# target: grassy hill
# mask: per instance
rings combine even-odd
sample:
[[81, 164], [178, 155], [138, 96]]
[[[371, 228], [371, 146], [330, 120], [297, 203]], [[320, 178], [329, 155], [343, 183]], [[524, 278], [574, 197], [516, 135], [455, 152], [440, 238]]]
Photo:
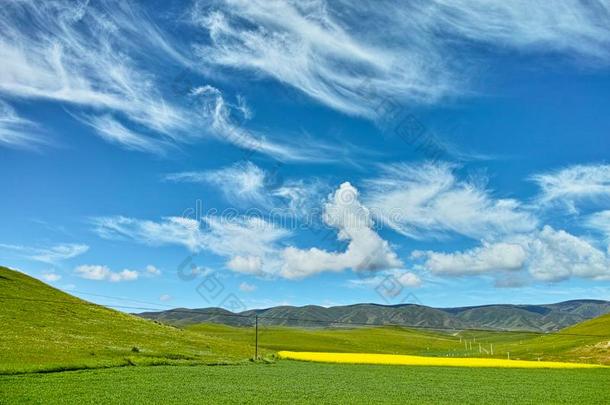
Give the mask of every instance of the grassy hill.
[[[408, 304], [391, 306], [372, 304], [359, 304], [326, 308], [312, 305], [300, 307], [288, 306], [281, 306], [239, 313], [253, 317], [256, 312], [259, 316], [261, 324], [281, 326], [308, 327], [331, 326], [332, 322], [356, 325], [364, 323], [379, 324], [397, 324], [438, 328], [475, 328], [505, 330], [523, 330], [544, 332], [555, 331], [610, 312], [610, 302], [595, 300], [575, 300], [556, 304], [538, 305], [491, 305], [455, 308], [434, 308], [421, 305]], [[230, 316], [232, 312], [219, 308], [188, 309], [180, 308], [174, 310], [140, 313], [142, 317], [180, 326], [211, 322], [234, 326], [250, 326], [253, 319]]]
[[203, 363], [229, 362], [246, 359], [252, 355], [251, 344], [230, 342], [217, 336], [182, 330], [92, 304], [60, 291], [22, 273], [0, 267], [0, 324], [2, 328], [0, 335], [0, 373], [40, 370], [51, 370], [114, 366], [134, 364]]
[[[533, 333], [489, 332], [478, 331], [440, 332], [394, 327], [305, 328], [263, 325], [259, 327], [259, 345], [262, 353], [282, 350], [299, 351], [356, 352], [418, 355], [423, 356], [476, 357], [510, 358], [514, 359], [580, 362], [610, 364], [610, 315], [606, 315], [559, 332], [545, 334]], [[212, 335], [236, 342], [248, 343], [252, 341], [254, 334], [253, 327], [235, 327], [218, 324], [199, 324], [185, 327], [189, 330]]]

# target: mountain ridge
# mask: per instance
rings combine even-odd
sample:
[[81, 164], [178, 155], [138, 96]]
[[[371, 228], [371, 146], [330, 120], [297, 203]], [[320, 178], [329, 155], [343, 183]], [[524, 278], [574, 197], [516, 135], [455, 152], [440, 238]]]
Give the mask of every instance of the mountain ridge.
[[474, 306], [435, 308], [423, 305], [410, 303], [394, 305], [371, 303], [352, 304], [341, 306], [325, 307], [316, 305], [294, 306], [285, 305], [244, 311], [237, 313], [218, 307], [211, 307], [194, 309], [180, 308], [135, 314], [141, 317], [180, 326], [211, 322], [235, 326], [246, 326], [251, 324], [255, 315], [260, 315], [259, 323], [269, 325], [311, 327], [370, 324], [378, 325], [391, 324], [417, 327], [466, 329], [471, 328], [479, 328], [499, 330], [520, 330], [542, 332], [556, 331], [605, 314], [610, 313], [610, 301], [587, 299], [579, 299], [547, 304], [490, 304]]

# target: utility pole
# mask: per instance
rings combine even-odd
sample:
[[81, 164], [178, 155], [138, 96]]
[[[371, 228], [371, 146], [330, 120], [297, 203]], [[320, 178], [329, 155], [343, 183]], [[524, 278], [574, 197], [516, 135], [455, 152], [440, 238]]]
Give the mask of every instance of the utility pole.
[[255, 355], [254, 359], [257, 360], [258, 358], [258, 316], [259, 315], [255, 314]]

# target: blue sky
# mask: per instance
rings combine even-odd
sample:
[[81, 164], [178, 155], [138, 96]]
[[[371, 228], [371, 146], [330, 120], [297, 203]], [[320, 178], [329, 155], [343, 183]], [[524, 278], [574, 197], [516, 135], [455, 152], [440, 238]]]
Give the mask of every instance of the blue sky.
[[[433, 306], [455, 306], [494, 303], [546, 303], [578, 298], [610, 299], [610, 106], [610, 4], [605, 1], [534, 5], [514, 0], [491, 6], [483, 2], [389, 1], [355, 5], [342, 1], [228, 1], [117, 3], [18, 2], [0, 10], [0, 186], [5, 192], [0, 204], [0, 261], [86, 299], [110, 305], [250, 308], [283, 305], [417, 302]], [[125, 297], [123, 302], [101, 296]]]

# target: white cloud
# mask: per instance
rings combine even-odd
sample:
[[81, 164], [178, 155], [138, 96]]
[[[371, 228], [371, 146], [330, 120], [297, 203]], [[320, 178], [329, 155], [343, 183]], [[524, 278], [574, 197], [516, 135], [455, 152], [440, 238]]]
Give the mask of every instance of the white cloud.
[[392, 97], [409, 102], [433, 102], [445, 96], [468, 91], [468, 80], [482, 73], [479, 68], [470, 64], [459, 44], [466, 42], [533, 53], [561, 53], [581, 62], [605, 62], [609, 60], [610, 29], [607, 23], [610, 12], [608, 4], [601, 1], [592, 4], [571, 0], [565, 0], [551, 3], [510, 0], [491, 4], [483, 0], [467, 1], [452, 1], [442, 0], [402, 2], [394, 0], [378, 1], [370, 4], [366, 2], [313, 0], [309, 1], [217, 0], [199, 2], [192, 12], [192, 22], [209, 32], [210, 41], [200, 44], [196, 49], [203, 67], [220, 66], [254, 72], [291, 86], [330, 107], [352, 114], [373, 116], [380, 99]]
[[[84, 2], [75, 4], [69, 1], [39, 2], [29, 0], [5, 4], [0, 12], [0, 94], [8, 98], [50, 101], [69, 105], [72, 116], [93, 128], [102, 139], [127, 149], [160, 154], [177, 143], [190, 143], [204, 137], [215, 137], [225, 142], [287, 160], [291, 159], [316, 158], [316, 153], [304, 154], [305, 150], [281, 145], [236, 123], [232, 116], [238, 112], [247, 120], [252, 114], [240, 95], [235, 104], [228, 103], [219, 89], [208, 86], [186, 89], [182, 103], [176, 103], [164, 93], [168, 81], [174, 81], [175, 85], [189, 84], [180, 82], [181, 78], [168, 76], [176, 65], [190, 67], [192, 63], [186, 55], [186, 47], [174, 39], [170, 40], [136, 5], [116, 1]], [[4, 124], [5, 129], [0, 130], [0, 139], [13, 145], [31, 143], [33, 136], [17, 130], [27, 125], [31, 131], [34, 125], [24, 120], [13, 121]]]
[[228, 201], [235, 203], [250, 202], [264, 203], [268, 197], [264, 191], [266, 174], [264, 170], [249, 161], [237, 163], [231, 166], [216, 170], [200, 172], [186, 172], [170, 174], [165, 177], [167, 180], [179, 182], [202, 183], [212, 184], [219, 187], [223, 192]]
[[247, 283], [248, 282], [242, 282], [239, 286], [239, 290], [243, 292], [252, 292], [256, 290], [257, 288], [255, 285]]
[[485, 243], [480, 247], [475, 248], [461, 252], [449, 253], [442, 253], [429, 251], [423, 252], [417, 251], [413, 253], [412, 257], [416, 259], [424, 259], [424, 268], [433, 273], [438, 274], [455, 275], [484, 274], [489, 272], [504, 271], [517, 271], [523, 268], [527, 259], [527, 252], [521, 245], [512, 243], [504, 243], [503, 242], [493, 244]]
[[400, 233], [415, 238], [434, 236], [442, 236], [448, 233], [453, 233], [477, 239], [492, 239], [511, 234], [532, 231], [536, 228], [538, 222], [536, 218], [521, 207], [517, 200], [494, 198], [491, 192], [476, 182], [459, 180], [454, 173], [456, 167], [447, 163], [428, 163], [418, 164], [398, 164], [386, 165], [382, 176], [368, 181], [364, 201], [371, 210], [375, 218]]
[[139, 272], [132, 270], [125, 269], [119, 272], [112, 272], [109, 267], [102, 265], [81, 265], [76, 268], [75, 272], [79, 277], [90, 280], [115, 282], [130, 281], [137, 280], [139, 276]]
[[48, 143], [41, 135], [39, 127], [32, 121], [20, 117], [10, 105], [0, 100], [0, 146], [4, 145], [10, 147], [28, 149], [35, 149], [39, 146]]
[[135, 132], [125, 126], [110, 115], [104, 115], [100, 116], [93, 116], [80, 118], [83, 122], [95, 129], [96, 133], [108, 142], [122, 145], [126, 149], [152, 153], [155, 154], [163, 154], [167, 143]]
[[152, 265], [147, 265], [145, 269], [145, 274], [146, 274], [150, 276], [159, 276], [163, 273], [158, 268]]
[[277, 241], [288, 236], [290, 232], [274, 225], [260, 218], [250, 217], [225, 218], [209, 216], [202, 219], [202, 224], [195, 220], [179, 217], [168, 217], [159, 222], [122, 217], [108, 217], [98, 218], [94, 221], [97, 233], [101, 236], [107, 238], [117, 238], [126, 237], [141, 243], [157, 246], [169, 244], [186, 246], [190, 251], [197, 252], [205, 249], [211, 252], [229, 259], [229, 265], [236, 269], [245, 270], [243, 258], [260, 257], [262, 271], [267, 273], [272, 271], [273, 267], [271, 263], [277, 252]]
[[166, 294], [162, 294], [159, 298], [160, 301], [165, 302], [170, 301], [174, 298], [170, 295]]
[[0, 244], [0, 249], [10, 251], [20, 256], [28, 259], [52, 264], [73, 258], [83, 254], [89, 250], [89, 246], [82, 244], [60, 244], [45, 248], [24, 246], [20, 245]]
[[535, 279], [546, 281], [559, 281], [573, 277], [588, 278], [600, 280], [610, 280], [610, 258], [608, 254], [598, 249], [587, 241], [570, 234], [562, 230], [557, 231], [546, 225], [536, 236], [527, 242], [530, 257], [528, 263], [529, 271]]
[[250, 274], [261, 274], [263, 269], [263, 261], [261, 257], [255, 256], [236, 256], [227, 261], [227, 266], [229, 269], [239, 273]]
[[383, 240], [372, 228], [373, 224], [369, 211], [358, 201], [358, 192], [350, 183], [346, 182], [341, 185], [329, 199], [325, 206], [324, 219], [328, 225], [338, 230], [338, 240], [349, 242], [347, 248], [344, 252], [331, 252], [317, 248], [299, 249], [291, 246], [283, 250], [281, 275], [287, 278], [296, 279], [327, 271], [339, 272], [346, 269], [361, 270], [380, 270], [401, 267], [402, 263], [390, 247], [387, 241]]
[[149, 73], [134, 59], [133, 54], [145, 58], [150, 62], [162, 57], [183, 63], [187, 62], [148, 18], [136, 8], [124, 3], [108, 1], [95, 4], [64, 2], [60, 1], [40, 3], [32, 1], [22, 1], [5, 4], [0, 11], [0, 58], [3, 62], [0, 68], [0, 92], [10, 97], [65, 102], [80, 106], [109, 109], [134, 123], [169, 136], [177, 130], [184, 128], [185, 112], [165, 100], [155, 86], [156, 77]]
[[413, 260], [423, 259], [422, 268], [436, 274], [453, 276], [466, 275], [489, 274], [497, 277], [496, 284], [501, 287], [507, 287], [525, 284], [528, 275], [536, 281], [551, 282], [566, 280], [573, 277], [597, 280], [610, 280], [610, 253], [598, 249], [588, 241], [562, 230], [556, 230], [549, 226], [545, 226], [540, 230], [529, 234], [513, 235], [504, 242], [492, 244], [485, 243], [480, 247], [462, 252], [449, 253], [427, 252], [414, 252]]
[[574, 213], [578, 212], [577, 203], [584, 201], [608, 201], [610, 198], [610, 165], [575, 165], [559, 170], [535, 175], [530, 178], [538, 184], [541, 189], [541, 194], [538, 198], [539, 203], [543, 205], [554, 204], [560, 204], [566, 207], [570, 211]]
[[44, 281], [51, 282], [56, 282], [60, 280], [61, 280], [62, 276], [53, 272], [45, 272], [47, 273], [43, 273], [41, 277]]
[[160, 222], [150, 221], [118, 216], [112, 217], [101, 217], [93, 220], [96, 232], [102, 237], [110, 239], [121, 238], [127, 238], [136, 240], [139, 242], [155, 246], [170, 244], [182, 245], [193, 251], [198, 251], [202, 246], [202, 235], [199, 228], [199, 222], [195, 220], [182, 217], [166, 217]]
[[323, 186], [320, 180], [315, 179], [307, 181], [301, 180], [283, 180], [280, 172], [283, 165], [278, 163], [270, 170], [266, 170], [249, 161], [243, 161], [215, 170], [172, 173], [163, 177], [169, 181], [208, 184], [212, 184], [220, 189], [228, 202], [237, 206], [245, 206], [250, 208], [254, 206], [274, 210], [274, 214], [280, 215], [285, 214], [296, 216], [308, 214], [314, 202], [319, 203]]
[[[610, 210], [606, 210], [592, 214], [586, 219], [585, 225], [592, 229], [596, 230], [604, 234], [610, 243]], [[610, 251], [610, 245], [609, 248]]]
[[[281, 161], [288, 160], [301, 160], [314, 161], [327, 160], [326, 153], [318, 145], [307, 145], [301, 140], [300, 144], [291, 143], [284, 137], [282, 144], [268, 139], [266, 136], [243, 125], [251, 116], [251, 112], [243, 97], [238, 97], [238, 104], [233, 104], [226, 101], [222, 91], [209, 85], [192, 88], [190, 95], [197, 104], [198, 117], [206, 119], [205, 125], [213, 135], [227, 142], [248, 150], [257, 151], [272, 156]], [[234, 115], [242, 115], [237, 117]]]

